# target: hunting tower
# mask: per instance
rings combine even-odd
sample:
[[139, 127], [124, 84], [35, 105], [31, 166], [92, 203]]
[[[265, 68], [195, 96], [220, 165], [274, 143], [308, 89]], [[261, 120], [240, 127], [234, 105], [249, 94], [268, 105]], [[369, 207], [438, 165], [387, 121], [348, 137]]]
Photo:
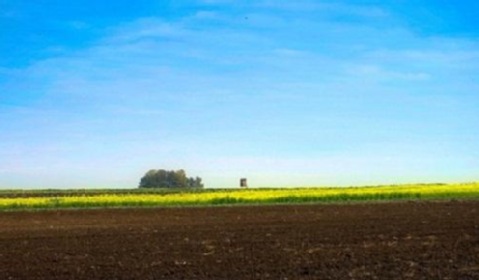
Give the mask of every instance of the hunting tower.
[[240, 186], [241, 188], [245, 188], [249, 187], [247, 185], [247, 178], [241, 178], [240, 181]]

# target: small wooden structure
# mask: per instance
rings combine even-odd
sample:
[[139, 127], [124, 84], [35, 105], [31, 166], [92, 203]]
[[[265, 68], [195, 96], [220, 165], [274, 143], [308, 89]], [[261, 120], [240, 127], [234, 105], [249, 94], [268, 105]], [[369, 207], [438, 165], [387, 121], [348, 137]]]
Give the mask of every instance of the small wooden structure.
[[240, 181], [240, 186], [241, 188], [245, 188], [249, 187], [247, 185], [247, 178], [241, 178]]

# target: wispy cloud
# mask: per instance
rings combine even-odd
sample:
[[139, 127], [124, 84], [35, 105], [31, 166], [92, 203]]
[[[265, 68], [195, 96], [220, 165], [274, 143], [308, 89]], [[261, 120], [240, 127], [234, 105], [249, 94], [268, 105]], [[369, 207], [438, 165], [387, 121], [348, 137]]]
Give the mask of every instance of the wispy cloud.
[[331, 1], [321, 1], [323, 2], [309, 0], [291, 1], [279, 1], [265, 0], [263, 1], [257, 1], [256, 6], [258, 7], [291, 11], [314, 13], [327, 13], [335, 17], [344, 15], [371, 18], [385, 18], [390, 15], [387, 11], [379, 6], [367, 5], [358, 5], [350, 4], [338, 1], [335, 2]]

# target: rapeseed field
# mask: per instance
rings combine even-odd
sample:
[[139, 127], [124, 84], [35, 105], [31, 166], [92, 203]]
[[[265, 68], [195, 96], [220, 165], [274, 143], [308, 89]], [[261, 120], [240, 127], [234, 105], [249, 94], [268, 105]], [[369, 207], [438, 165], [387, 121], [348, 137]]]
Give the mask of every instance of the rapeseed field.
[[102, 193], [80, 195], [78, 191], [72, 192], [72, 196], [65, 192], [60, 196], [48, 196], [16, 197], [0, 196], [0, 210], [29, 209], [74, 208], [131, 207], [156, 207], [179, 206], [200, 206], [246, 204], [300, 203], [341, 203], [355, 201], [409, 200], [428, 199], [470, 199], [479, 198], [479, 183], [466, 183], [462, 184], [399, 185], [363, 187], [308, 188], [252, 189], [231, 189], [171, 192], [142, 192], [120, 193], [106, 190]]

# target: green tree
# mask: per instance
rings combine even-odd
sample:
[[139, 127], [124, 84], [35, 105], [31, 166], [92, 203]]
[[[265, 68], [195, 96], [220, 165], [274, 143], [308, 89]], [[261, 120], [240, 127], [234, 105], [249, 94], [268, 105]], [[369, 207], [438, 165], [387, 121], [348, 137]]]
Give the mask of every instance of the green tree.
[[202, 182], [200, 177], [192, 178], [188, 178], [185, 171], [181, 169], [174, 171], [169, 171], [161, 169], [157, 170], [151, 169], [141, 178], [139, 186], [141, 188], [203, 188], [204, 186]]

